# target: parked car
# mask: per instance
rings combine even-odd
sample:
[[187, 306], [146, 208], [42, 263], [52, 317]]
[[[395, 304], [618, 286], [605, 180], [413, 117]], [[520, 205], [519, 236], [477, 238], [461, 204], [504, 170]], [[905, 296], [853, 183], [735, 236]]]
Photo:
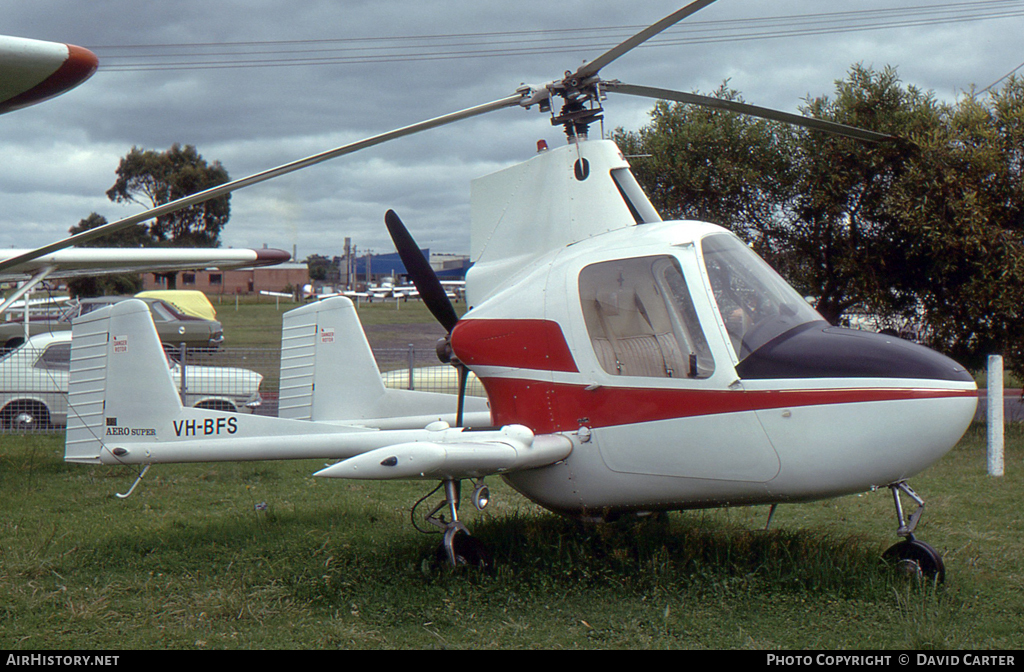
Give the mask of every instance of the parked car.
[[[161, 342], [168, 347], [177, 348], [183, 341], [188, 348], [217, 349], [223, 341], [224, 337], [222, 325], [219, 321], [206, 319], [185, 314], [169, 303], [161, 299], [147, 297], [137, 298], [148, 304]], [[105, 296], [80, 299], [73, 304], [60, 319], [69, 325], [73, 319], [97, 309], [136, 297], [124, 296]]]
[[[406, 389], [458, 395], [458, 373], [456, 367], [449, 365], [436, 365], [427, 367], [414, 368], [412, 384], [410, 388], [409, 369], [399, 369], [381, 373], [386, 388]], [[471, 370], [467, 382], [467, 396], [476, 396], [483, 397], [487, 396], [482, 384]]]
[[[60, 318], [68, 309], [68, 300], [65, 296], [62, 302], [45, 303], [37, 306], [35, 301], [30, 309], [29, 336], [61, 330], [70, 329], [70, 324], [61, 322]], [[23, 343], [25, 339], [25, 330], [24, 311], [22, 307], [9, 309], [0, 316], [0, 354]]]
[[[39, 334], [0, 358], [0, 428], [20, 430], [41, 429], [53, 426], [65, 426], [68, 412], [67, 394], [70, 363], [71, 331]], [[242, 368], [187, 365], [186, 370], [186, 403], [191, 406], [231, 412], [252, 412], [263, 402], [259, 390], [264, 376], [256, 372]], [[181, 364], [168, 357], [168, 371], [177, 389], [181, 389]], [[146, 394], [146, 386], [140, 386], [139, 395]]]
[[[185, 314], [165, 300], [149, 297], [138, 297], [148, 304], [161, 341], [166, 347], [177, 348], [183, 342], [191, 349], [213, 350], [219, 348], [224, 338], [221, 322]], [[30, 337], [39, 334], [70, 330], [73, 319], [103, 307], [135, 297], [125, 296], [107, 296], [73, 300], [57, 314], [52, 310], [31, 315], [29, 325]], [[0, 352], [12, 349], [24, 342], [24, 323], [22, 314], [6, 315], [6, 320], [0, 323]]]

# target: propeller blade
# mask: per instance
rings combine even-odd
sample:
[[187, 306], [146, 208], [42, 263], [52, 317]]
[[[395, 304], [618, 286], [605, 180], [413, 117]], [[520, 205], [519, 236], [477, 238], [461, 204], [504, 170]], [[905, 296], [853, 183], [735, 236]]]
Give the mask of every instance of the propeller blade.
[[575, 76], [580, 79], [596, 75], [600, 69], [646, 41], [687, 17], [711, 4], [717, 0], [697, 0], [669, 15], [591, 61], [583, 65], [576, 71]]
[[139, 223], [195, 205], [245, 187], [260, 183], [341, 156], [348, 154], [395, 139], [507, 107], [516, 106], [522, 101], [523, 95], [518, 93], [488, 103], [448, 114], [341, 146], [331, 150], [208, 189], [102, 226], [97, 227], [0, 262], [0, 271], [10, 268], [61, 249], [89, 241]]
[[458, 370], [459, 386], [456, 419], [456, 426], [463, 427], [464, 410], [464, 406], [469, 370], [466, 365], [460, 362], [456, 365]]
[[733, 101], [695, 94], [660, 88], [626, 84], [616, 81], [603, 82], [603, 88], [608, 91], [650, 98], [667, 100], [739, 113], [795, 125], [867, 142], [897, 141], [897, 137], [833, 122]]
[[388, 210], [385, 216], [385, 223], [402, 261], [422, 299], [430, 311], [447, 332], [451, 332], [458, 320], [458, 316], [438, 278], [398, 215], [392, 210]]

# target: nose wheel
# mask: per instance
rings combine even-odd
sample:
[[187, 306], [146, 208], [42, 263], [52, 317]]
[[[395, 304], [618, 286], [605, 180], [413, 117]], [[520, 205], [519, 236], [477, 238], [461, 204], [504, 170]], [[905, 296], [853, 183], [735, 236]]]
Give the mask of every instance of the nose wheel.
[[945, 571], [944, 564], [939, 554], [934, 548], [927, 544], [911, 537], [890, 547], [883, 555], [883, 560], [892, 565], [901, 573], [909, 577], [939, 584], [944, 583]]
[[[910, 487], [904, 480], [889, 486], [894, 498], [898, 524], [897, 535], [906, 538], [886, 550], [882, 557], [884, 561], [894, 566], [899, 572], [911, 577], [939, 584], [944, 583], [945, 569], [941, 556], [933, 547], [915, 538], [913, 533], [924, 510], [924, 501]], [[917, 504], [918, 508], [913, 512], [908, 521], [905, 517], [900, 495], [901, 491]]]

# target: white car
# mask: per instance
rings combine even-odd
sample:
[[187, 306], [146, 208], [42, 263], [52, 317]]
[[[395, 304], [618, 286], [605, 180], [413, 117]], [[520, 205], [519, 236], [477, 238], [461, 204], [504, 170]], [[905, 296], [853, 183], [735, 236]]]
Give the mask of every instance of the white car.
[[[67, 395], [70, 361], [71, 331], [62, 331], [35, 335], [24, 344], [0, 357], [0, 429], [29, 430], [66, 425], [68, 408]], [[186, 403], [191, 406], [231, 412], [252, 412], [262, 403], [259, 388], [264, 376], [251, 370], [239, 368], [187, 365], [186, 370]], [[180, 390], [181, 368], [177, 362], [168, 359], [168, 371], [176, 388]], [[145, 386], [140, 386], [139, 394], [146, 394]]]
[[[413, 369], [413, 379], [410, 387], [409, 369], [398, 369], [382, 373], [382, 378], [386, 387], [390, 388], [405, 389], [458, 395], [458, 373], [456, 367], [449, 365], [438, 365]], [[467, 382], [466, 396], [487, 397], [486, 392], [482, 384], [471, 370]]]

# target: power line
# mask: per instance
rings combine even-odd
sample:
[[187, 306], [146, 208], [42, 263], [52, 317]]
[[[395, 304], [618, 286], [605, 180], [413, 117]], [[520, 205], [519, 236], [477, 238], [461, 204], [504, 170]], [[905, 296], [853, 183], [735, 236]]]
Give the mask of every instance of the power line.
[[[636, 32], [641, 26], [617, 26], [544, 30], [483, 32], [434, 35], [296, 40], [90, 46], [99, 56], [106, 72], [346, 65], [537, 55], [608, 49]], [[658, 47], [772, 39], [952, 24], [1024, 17], [1024, 0], [982, 0], [978, 2], [956, 2], [880, 10], [864, 10], [757, 18], [690, 22], [674, 28], [643, 46]]]

